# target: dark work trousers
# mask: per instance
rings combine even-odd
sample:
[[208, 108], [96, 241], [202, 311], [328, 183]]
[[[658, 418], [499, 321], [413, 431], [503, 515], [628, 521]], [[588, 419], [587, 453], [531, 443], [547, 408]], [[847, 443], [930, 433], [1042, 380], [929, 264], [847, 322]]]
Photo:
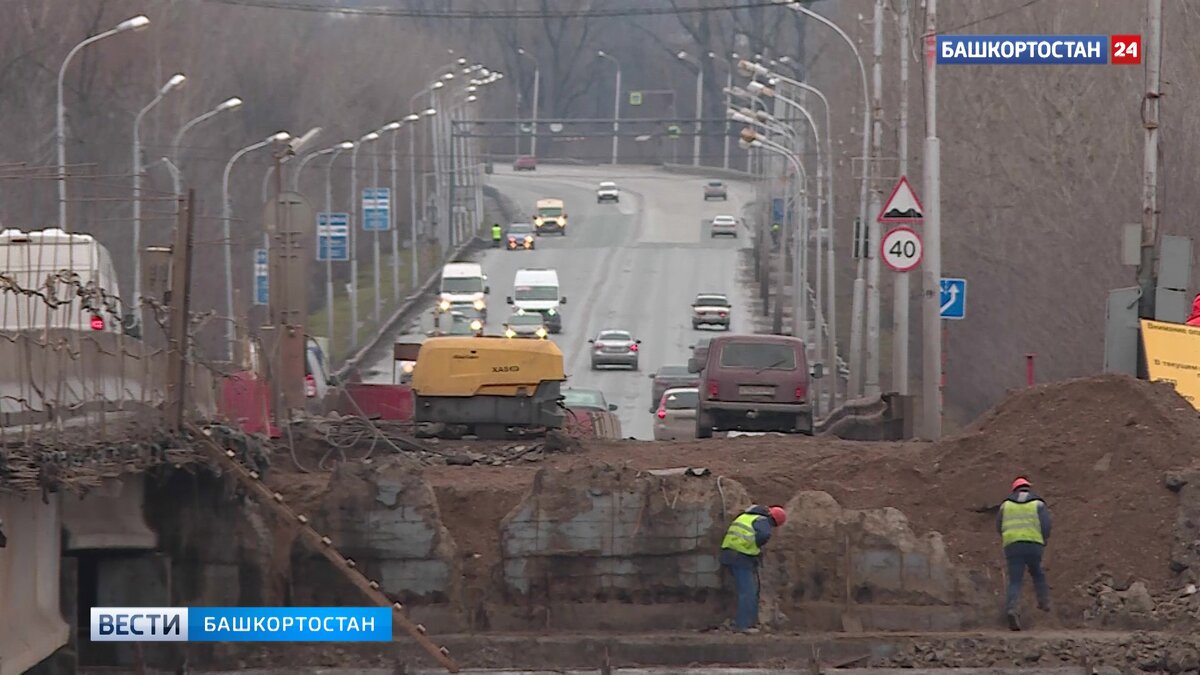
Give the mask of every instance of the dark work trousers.
[[1007, 563], [1008, 583], [1006, 601], [1006, 613], [1018, 613], [1024, 573], [1027, 568], [1032, 579], [1036, 593], [1039, 607], [1049, 607], [1049, 590], [1042, 567], [1043, 545], [1030, 542], [1016, 542], [1005, 547], [1004, 551]]
[[758, 622], [758, 594], [759, 590], [757, 569], [755, 565], [738, 564], [739, 565], [726, 565], [733, 577], [735, 586], [737, 599], [735, 619], [735, 627], [739, 630], [744, 630], [755, 626]]

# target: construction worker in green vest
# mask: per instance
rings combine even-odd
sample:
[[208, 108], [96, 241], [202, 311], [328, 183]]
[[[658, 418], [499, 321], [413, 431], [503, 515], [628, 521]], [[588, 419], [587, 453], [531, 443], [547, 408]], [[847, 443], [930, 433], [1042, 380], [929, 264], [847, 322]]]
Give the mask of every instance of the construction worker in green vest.
[[1010, 630], [1021, 631], [1019, 605], [1024, 573], [1027, 568], [1035, 586], [1038, 609], [1050, 612], [1049, 591], [1042, 565], [1044, 549], [1051, 532], [1051, 516], [1044, 500], [1032, 491], [1030, 482], [1025, 477], [1018, 477], [1012, 482], [1010, 495], [999, 507], [996, 526], [1001, 537], [1007, 564], [1008, 579], [1006, 601], [1006, 613]]
[[501, 226], [495, 222], [491, 228], [491, 234], [494, 247], [500, 247], [503, 233]]
[[722, 542], [720, 560], [721, 564], [729, 569], [734, 579], [737, 601], [734, 625], [739, 632], [756, 633], [758, 620], [759, 588], [758, 570], [762, 549], [769, 540], [775, 527], [783, 526], [787, 516], [784, 509], [779, 506], [764, 507], [754, 504], [732, 521]]
[[770, 229], [770, 233], [773, 243], [774, 248], [778, 248], [780, 244], [781, 229], [781, 225], [777, 222], [772, 224]]

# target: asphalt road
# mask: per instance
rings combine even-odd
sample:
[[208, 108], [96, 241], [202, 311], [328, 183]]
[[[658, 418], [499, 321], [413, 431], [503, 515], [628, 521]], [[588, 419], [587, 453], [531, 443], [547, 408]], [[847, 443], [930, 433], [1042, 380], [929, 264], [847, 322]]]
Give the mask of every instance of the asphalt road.
[[[525, 267], [556, 268], [567, 303], [562, 307], [563, 332], [552, 337], [564, 353], [569, 387], [601, 389], [610, 403], [617, 403], [624, 436], [652, 439], [649, 375], [662, 365], [686, 365], [691, 345], [707, 331], [690, 327], [690, 304], [698, 292], [728, 293], [734, 306], [732, 331], [750, 332], [750, 304], [738, 281], [738, 249], [750, 244], [745, 230], [736, 241], [729, 238], [711, 239], [703, 221], [722, 214], [740, 216], [743, 203], [753, 195], [751, 186], [727, 180], [729, 201], [704, 202], [702, 195], [706, 178], [673, 174], [649, 167], [574, 167], [542, 165], [535, 172], [514, 173], [499, 165], [491, 183], [531, 215], [537, 198], [562, 198], [570, 220], [566, 237], [540, 236], [533, 251], [488, 250], [480, 257], [490, 286], [488, 332], [497, 332], [510, 311], [504, 299], [512, 294], [515, 271]], [[640, 373], [623, 370], [591, 371], [588, 340], [602, 329], [625, 329], [641, 340]], [[601, 180], [615, 180], [622, 191], [620, 204], [596, 204], [595, 189]], [[366, 381], [391, 382], [392, 366], [389, 358], [371, 365], [364, 374]], [[423, 313], [420, 325], [406, 327], [407, 334], [432, 329], [430, 312]]]

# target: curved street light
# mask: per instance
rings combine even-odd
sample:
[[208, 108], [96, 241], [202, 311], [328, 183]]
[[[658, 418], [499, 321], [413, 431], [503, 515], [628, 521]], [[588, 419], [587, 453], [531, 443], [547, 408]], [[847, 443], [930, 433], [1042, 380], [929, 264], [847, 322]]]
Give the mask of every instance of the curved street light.
[[358, 278], [358, 257], [355, 249], [359, 215], [359, 198], [357, 194], [357, 159], [358, 153], [364, 143], [371, 142], [378, 139], [380, 134], [376, 131], [372, 131], [359, 138], [351, 152], [351, 184], [350, 188], [351, 214], [350, 230], [348, 239], [351, 268], [350, 297], [351, 305], [351, 349], [358, 345], [358, 304], [357, 300]]
[[230, 159], [225, 166], [222, 179], [222, 226], [224, 257], [226, 320], [226, 340], [227, 358], [231, 363], [233, 359], [233, 346], [236, 339], [234, 306], [233, 298], [232, 255], [232, 240], [230, 223], [232, 215], [229, 187], [230, 175], [235, 162], [247, 153], [274, 143], [288, 142], [293, 137], [287, 131], [281, 131], [262, 140], [239, 149]]
[[612, 62], [616, 67], [616, 78], [614, 100], [613, 133], [612, 144], [612, 156], [611, 163], [615, 165], [618, 161], [619, 131], [620, 104], [621, 96], [621, 82], [622, 70], [620, 62], [616, 59], [602, 50], [597, 50], [597, 56]]
[[144, 170], [141, 156], [140, 127], [144, 118], [168, 93], [184, 84], [187, 78], [180, 72], [171, 77], [158, 91], [155, 97], [139, 111], [135, 118], [133, 129], [133, 240], [132, 244], [134, 269], [134, 313], [136, 322], [140, 324], [141, 290], [141, 257], [140, 253], [141, 241], [141, 189]]
[[188, 121], [174, 137], [171, 148], [171, 158], [176, 170], [174, 174], [175, 183], [174, 191], [177, 198], [182, 192], [182, 173], [179, 159], [180, 145], [185, 134], [196, 126], [222, 112], [239, 108], [243, 103], [242, 99], [234, 96], [222, 102], [212, 109]]
[[58, 198], [59, 204], [59, 227], [64, 230], [68, 229], [67, 222], [65, 123], [64, 84], [66, 70], [74, 57], [84, 48], [106, 38], [129, 31], [139, 31], [149, 26], [150, 21], [145, 15], [138, 15], [122, 22], [110, 30], [88, 37], [74, 46], [67, 54], [60, 67], [57, 80], [56, 133]]
[[535, 68], [534, 73], [532, 110], [530, 146], [530, 156], [536, 157], [537, 133], [537, 125], [539, 117], [539, 110], [540, 64], [537, 59], [522, 48], [517, 49], [518, 54], [524, 56], [533, 61]]

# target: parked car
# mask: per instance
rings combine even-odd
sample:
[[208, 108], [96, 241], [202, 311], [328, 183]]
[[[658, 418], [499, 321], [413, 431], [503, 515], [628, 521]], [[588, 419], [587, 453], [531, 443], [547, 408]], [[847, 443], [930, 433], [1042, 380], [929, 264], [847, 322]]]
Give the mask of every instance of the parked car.
[[658, 371], [648, 376], [652, 382], [649, 411], [653, 415], [657, 410], [657, 406], [664, 392], [670, 388], [681, 387], [697, 387], [700, 379], [698, 374], [690, 372], [688, 366], [671, 365], [659, 367]]
[[812, 378], [822, 378], [823, 370], [819, 363], [810, 371], [806, 361], [805, 344], [800, 338], [774, 335], [732, 335], [713, 338], [703, 364], [694, 358], [689, 360], [688, 370], [699, 375], [699, 396], [696, 414], [696, 438], [711, 438], [714, 431], [778, 432], [812, 434], [813, 428], [812, 407], [808, 395]]
[[730, 327], [731, 317], [731, 303], [726, 295], [717, 293], [702, 293], [697, 295], [692, 305], [692, 323], [693, 329], [697, 329], [702, 325], [712, 325], [719, 326], [728, 331]]
[[672, 440], [695, 438], [695, 416], [698, 399], [698, 389], [694, 387], [668, 389], [660, 399], [653, 430], [655, 440]]
[[728, 215], [718, 215], [711, 220], [710, 238], [714, 238], [718, 236], [731, 236], [734, 238], [738, 238], [738, 224], [735, 217]]
[[522, 170], [532, 171], [536, 170], [537, 165], [536, 158], [532, 156], [520, 156], [515, 159], [512, 166], [514, 171], [524, 171]]
[[704, 200], [717, 199], [723, 201], [727, 201], [727, 193], [725, 185], [720, 181], [709, 181], [704, 187]]
[[600, 390], [567, 388], [562, 391], [562, 403], [564, 407], [571, 409], [578, 409], [613, 412], [618, 409], [618, 405], [608, 403]]
[[615, 203], [619, 203], [619, 189], [615, 183], [611, 181], [604, 181], [599, 184], [597, 191], [597, 203], [602, 203], [609, 201]]
[[515, 223], [509, 225], [506, 234], [506, 246], [507, 250], [534, 250], [536, 245], [533, 225], [528, 223]]
[[634, 370], [639, 370], [639, 346], [642, 340], [636, 339], [629, 331], [619, 330], [601, 330], [596, 337], [587, 341], [593, 346], [591, 357], [591, 367], [594, 371], [601, 366], [624, 366]]
[[312, 413], [317, 414], [321, 412], [329, 392], [329, 387], [335, 383], [328, 370], [326, 352], [322, 342], [328, 343], [326, 338], [316, 338], [306, 335], [305, 382], [305, 395], [308, 400], [306, 407]]

